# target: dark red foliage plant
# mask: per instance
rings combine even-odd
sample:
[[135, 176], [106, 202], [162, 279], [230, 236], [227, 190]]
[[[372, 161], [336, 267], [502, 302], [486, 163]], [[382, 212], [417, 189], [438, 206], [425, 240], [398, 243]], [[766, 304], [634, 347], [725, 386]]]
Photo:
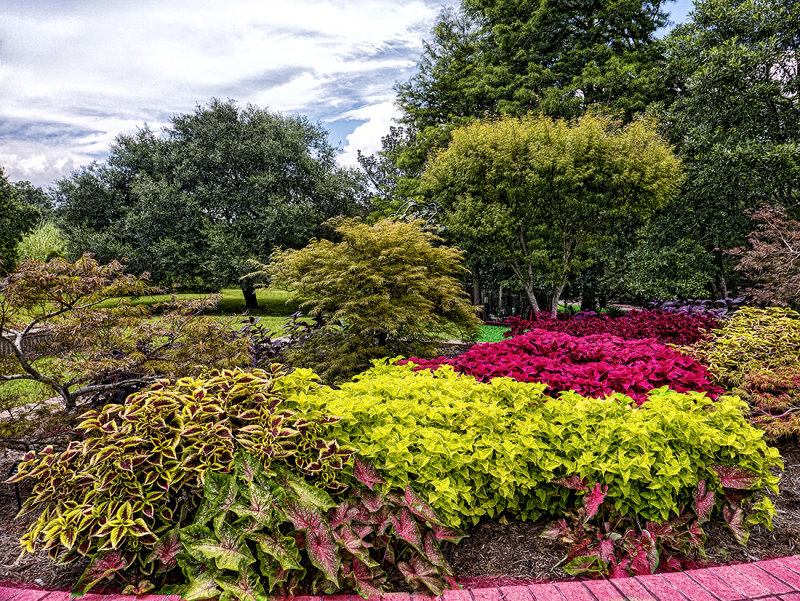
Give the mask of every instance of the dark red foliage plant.
[[510, 330], [503, 335], [507, 337], [517, 336], [532, 329], [537, 329], [562, 332], [575, 336], [607, 334], [627, 339], [653, 338], [659, 342], [680, 345], [690, 345], [708, 337], [710, 331], [718, 326], [718, 320], [710, 314], [669, 313], [660, 311], [632, 311], [626, 315], [618, 317], [580, 313], [563, 320], [544, 318], [540, 317], [535, 320], [526, 320], [520, 317], [513, 317], [508, 320]]
[[454, 358], [441, 357], [430, 360], [412, 358], [408, 360], [418, 365], [420, 369], [435, 369], [443, 365], [451, 365], [457, 372], [471, 375], [483, 383], [497, 377], [508, 377], [525, 382], [543, 382], [549, 386], [548, 394], [555, 396], [561, 391], [573, 390], [584, 396], [599, 398], [616, 393], [623, 393], [640, 404], [646, 400], [648, 391], [665, 386], [678, 392], [698, 391], [708, 393], [713, 399], [723, 393], [722, 389], [713, 385], [708, 369], [694, 359], [652, 339], [629, 340], [606, 334], [579, 336], [539, 329], [534, 330], [501, 342], [474, 345], [468, 352]]

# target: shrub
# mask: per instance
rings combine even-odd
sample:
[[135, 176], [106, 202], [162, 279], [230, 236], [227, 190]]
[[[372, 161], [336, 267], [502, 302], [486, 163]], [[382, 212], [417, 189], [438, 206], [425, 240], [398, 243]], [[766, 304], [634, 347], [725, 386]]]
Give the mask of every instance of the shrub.
[[373, 487], [382, 481], [371, 467], [357, 460], [354, 474], [358, 480], [347, 498], [339, 503], [322, 489], [287, 471], [267, 472], [255, 457], [241, 452], [235, 459], [235, 474], [210, 476], [206, 478], [205, 500], [192, 525], [182, 528], [174, 537], [179, 536], [183, 552], [175, 556], [190, 582], [182, 597], [188, 601], [216, 597], [246, 601], [270, 596], [325, 592], [330, 594], [348, 587], [365, 597], [380, 596], [392, 586], [385, 568], [392, 568], [412, 589], [441, 594], [446, 582], [455, 585], [452, 572], [439, 547], [439, 540], [458, 540], [462, 536], [443, 527], [432, 509], [407, 488], [404, 494], [383, 493]]
[[750, 373], [762, 370], [775, 370], [796, 365], [800, 351], [800, 314], [789, 309], [775, 307], [764, 309], [745, 307], [738, 311], [721, 328], [714, 330], [712, 338], [697, 344], [687, 350], [708, 366], [717, 383], [729, 390], [739, 387]]
[[421, 223], [406, 223], [383, 220], [371, 227], [352, 219], [332, 223], [343, 241], [314, 240], [304, 249], [275, 252], [270, 265], [263, 265], [252, 277], [268, 276], [273, 284], [292, 291], [300, 298], [307, 299], [302, 305], [310, 317], [323, 321], [325, 326], [314, 332], [305, 344], [296, 349], [287, 349], [286, 356], [292, 363], [316, 369], [324, 379], [335, 381], [368, 367], [370, 360], [402, 353], [426, 354], [437, 346], [432, 332], [458, 329], [462, 337], [476, 337], [479, 323], [457, 277], [463, 269], [460, 264], [463, 253], [457, 249], [436, 245], [442, 240], [423, 230]]
[[744, 296], [734, 298], [727, 297], [722, 299], [713, 300], [709, 299], [679, 299], [666, 301], [662, 299], [656, 299], [647, 304], [647, 308], [651, 310], [656, 310], [666, 313], [677, 314], [704, 315], [712, 316], [718, 319], [724, 319], [730, 317], [734, 312], [740, 308], [745, 300]]
[[[374, 465], [392, 488], [413, 484], [450, 527], [476, 523], [484, 516], [495, 517], [506, 511], [527, 520], [546, 515], [559, 516], [581, 503], [580, 491], [573, 492], [558, 484], [559, 479], [573, 477], [608, 486], [607, 502], [622, 515], [661, 523], [679, 514], [682, 506], [689, 504], [700, 481], [706, 481], [708, 489], [721, 493], [724, 483], [715, 470], [720, 466], [748, 475], [746, 496], [750, 498], [765, 487], [775, 492], [778, 479], [770, 474], [770, 468], [781, 464], [777, 450], [767, 447], [762, 433], [745, 422], [739, 399], [723, 397], [715, 403], [699, 392], [683, 394], [663, 388], [650, 392], [649, 401], [640, 407], [612, 399], [588, 399], [570, 391], [551, 399], [544, 395], [545, 385], [499, 377], [483, 384], [472, 377], [456, 374], [450, 367], [414, 372], [413, 366], [376, 363], [373, 368], [337, 389], [325, 387], [301, 392], [291, 398], [298, 406], [342, 416], [340, 421], [325, 426], [325, 434], [355, 447], [358, 453]], [[753, 518], [754, 522], [768, 519], [769, 500]], [[720, 494], [716, 512], [723, 508]]]
[[756, 370], [745, 374], [743, 383], [732, 392], [750, 405], [750, 422], [765, 431], [768, 438], [775, 440], [800, 435], [800, 368], [792, 365], [774, 370]]
[[164, 546], [172, 529], [191, 517], [200, 500], [200, 492], [208, 472], [228, 473], [238, 450], [251, 453], [268, 468], [282, 464], [336, 491], [344, 487], [337, 478], [351, 451], [339, 448], [335, 441], [320, 436], [321, 423], [335, 418], [317, 415], [314, 421], [295, 411], [289, 411], [283, 401], [286, 395], [311, 386], [311, 374], [301, 373], [287, 375], [277, 369], [272, 372], [223, 371], [196, 378], [185, 378], [172, 385], [166, 380], [131, 396], [125, 405], [108, 405], [100, 411], [87, 411], [79, 428], [85, 431], [85, 440], [72, 442], [63, 453], [55, 453], [52, 448], [28, 454], [12, 481], [34, 480], [33, 490], [23, 507], [23, 513], [42, 509], [42, 513], [21, 539], [23, 553], [46, 549], [55, 560], [68, 561], [83, 555], [93, 559], [83, 579], [85, 590], [100, 578], [118, 574], [138, 583], [140, 574], [150, 574], [154, 566], [153, 550]]
[[717, 326], [718, 322], [712, 315], [667, 314], [667, 312], [649, 311], [643, 312], [633, 311], [622, 316], [616, 317], [597, 315], [592, 312], [580, 313], [564, 320], [547, 319], [527, 320], [516, 317], [509, 320], [510, 330], [506, 333], [506, 337], [518, 335], [532, 329], [538, 329], [563, 332], [575, 336], [583, 336], [599, 334], [608, 334], [626, 339], [653, 338], [662, 343], [683, 345], [692, 344], [707, 337], [711, 329]]
[[456, 372], [470, 375], [483, 382], [499, 377], [509, 377], [522, 382], [542, 382], [548, 386], [547, 394], [554, 396], [563, 391], [574, 391], [586, 396], [601, 397], [615, 393], [622, 393], [641, 403], [647, 400], [649, 391], [666, 385], [677, 392], [706, 391], [714, 397], [723, 391], [712, 385], [707, 369], [694, 359], [651, 339], [628, 340], [603, 334], [583, 336], [573, 336], [566, 333], [535, 329], [522, 335], [501, 342], [475, 345], [468, 352], [453, 358], [442, 357], [431, 360], [409, 358], [421, 369], [436, 369], [443, 365], [451, 365]]
[[[117, 261], [101, 266], [91, 255], [86, 254], [73, 264], [57, 257], [45, 263], [31, 259], [23, 262], [6, 280], [0, 300], [0, 344], [12, 352], [0, 356], [0, 384], [14, 380], [29, 380], [44, 383], [51, 393], [60, 396], [67, 411], [74, 414], [79, 399], [116, 390], [138, 388], [164, 377], [176, 378], [198, 374], [210, 368], [228, 368], [247, 364], [247, 343], [235, 337], [226, 324], [197, 317], [216, 302], [215, 298], [191, 301], [173, 301], [156, 307], [136, 306], [120, 298], [113, 308], [98, 308], [104, 301], [122, 296], [153, 293], [145, 274], [138, 277], [125, 273], [125, 266]], [[26, 345], [28, 334], [44, 329], [41, 344]], [[161, 311], [158, 319], [149, 319], [153, 310]]]
[[47, 261], [52, 258], [63, 255], [66, 249], [67, 241], [64, 234], [56, 225], [51, 222], [46, 222], [39, 225], [34, 229], [25, 235], [20, 241], [17, 250], [20, 259], [32, 258], [41, 261]]

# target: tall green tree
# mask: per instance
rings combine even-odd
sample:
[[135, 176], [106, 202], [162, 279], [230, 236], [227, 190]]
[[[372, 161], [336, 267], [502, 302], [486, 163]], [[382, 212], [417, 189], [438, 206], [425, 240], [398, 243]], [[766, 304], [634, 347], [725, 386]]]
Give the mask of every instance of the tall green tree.
[[607, 238], [614, 225], [632, 218], [644, 219], [677, 196], [682, 178], [680, 162], [649, 121], [636, 121], [624, 127], [610, 118], [588, 115], [575, 122], [544, 117], [505, 118], [479, 121], [454, 131], [451, 144], [431, 160], [424, 177], [428, 195], [444, 208], [446, 225], [456, 239], [484, 249], [495, 260], [510, 267], [523, 286], [533, 310], [540, 310], [535, 294], [538, 279], [546, 281], [552, 291], [549, 310], [555, 316], [559, 299], [568, 281], [592, 262], [592, 254]]
[[13, 270], [17, 260], [17, 247], [24, 234], [31, 230], [38, 222], [41, 216], [37, 208], [20, 201], [17, 190], [8, 180], [2, 167], [0, 167], [0, 275]]
[[149, 271], [156, 282], [213, 288], [236, 283], [241, 284], [248, 308], [257, 306], [253, 287], [238, 280], [249, 271], [245, 263], [250, 259], [265, 260], [276, 246], [299, 247], [324, 230], [322, 223], [332, 216], [357, 214], [364, 209], [363, 179], [355, 171], [338, 167], [325, 131], [301, 116], [285, 116], [250, 105], [241, 108], [231, 101], [214, 100], [191, 113], [174, 116], [159, 136], [146, 127], [132, 135], [119, 135], [106, 164], [87, 167], [59, 183], [60, 210], [74, 251], [92, 250], [102, 261], [125, 256], [134, 271]]
[[800, 86], [798, 78], [798, 43], [800, 39], [800, 3], [781, 0], [697, 0], [687, 22], [675, 28], [667, 38], [668, 79], [675, 82], [676, 101], [657, 110], [684, 163], [687, 177], [682, 197], [659, 220], [661, 231], [668, 231], [670, 240], [683, 239], [699, 245], [702, 251], [715, 257], [711, 268], [716, 294], [726, 295], [732, 266], [724, 251], [741, 245], [754, 226], [747, 212], [762, 204], [783, 207], [796, 218], [800, 194]]

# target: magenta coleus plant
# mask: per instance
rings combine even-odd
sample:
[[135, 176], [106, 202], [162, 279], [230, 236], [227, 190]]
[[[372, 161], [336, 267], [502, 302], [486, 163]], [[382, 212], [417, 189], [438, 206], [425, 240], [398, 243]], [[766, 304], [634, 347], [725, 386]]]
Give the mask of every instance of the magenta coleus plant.
[[651, 311], [633, 311], [623, 316], [614, 318], [610, 316], [581, 313], [567, 319], [560, 320], [547, 317], [540, 317], [535, 320], [526, 320], [520, 317], [513, 317], [508, 320], [510, 330], [503, 335], [507, 337], [516, 336], [533, 329], [539, 329], [562, 332], [577, 336], [607, 334], [627, 339], [653, 338], [659, 342], [680, 345], [690, 345], [708, 337], [712, 329], [718, 327], [718, 321], [714, 316], [705, 314], [670, 313], [655, 310]]
[[647, 392], [665, 386], [678, 392], [699, 391], [715, 398], [725, 391], [713, 385], [708, 369], [694, 359], [652, 339], [629, 340], [605, 334], [582, 336], [575, 336], [561, 332], [536, 329], [502, 342], [475, 345], [467, 352], [454, 358], [421, 359], [414, 357], [408, 360], [422, 369], [434, 370], [443, 365], [450, 365], [458, 372], [470, 375], [483, 382], [499, 377], [509, 377], [521, 382], [543, 382], [549, 386], [548, 394], [555, 396], [562, 391], [573, 390], [584, 396], [600, 398], [616, 393], [622, 393], [640, 404], [647, 400]]

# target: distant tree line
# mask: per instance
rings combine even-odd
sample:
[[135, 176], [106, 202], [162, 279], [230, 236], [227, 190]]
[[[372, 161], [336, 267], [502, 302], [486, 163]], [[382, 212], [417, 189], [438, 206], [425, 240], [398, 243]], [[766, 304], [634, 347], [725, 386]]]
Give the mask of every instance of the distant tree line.
[[553, 310], [561, 300], [581, 298], [584, 309], [595, 309], [612, 299], [640, 302], [656, 297], [725, 296], [750, 286], [763, 292], [755, 297], [793, 305], [799, 301], [780, 282], [795, 276], [791, 252], [778, 247], [800, 220], [800, 91], [798, 87], [799, 4], [776, 0], [697, 0], [687, 22], [658, 37], [668, 22], [663, 0], [598, 0], [551, 3], [540, 0], [462, 0], [460, 7], [441, 11], [411, 79], [395, 86], [402, 119], [386, 133], [379, 153], [359, 156], [360, 170], [341, 168], [323, 129], [304, 118], [218, 100], [176, 116], [158, 133], [146, 126], [117, 138], [106, 161], [81, 168], [45, 192], [25, 182], [12, 183], [0, 176], [0, 270], [11, 267], [20, 255], [77, 257], [89, 250], [102, 262], [126, 257], [133, 272], [148, 271], [156, 284], [206, 291], [239, 284], [250, 308], [257, 303], [246, 275], [250, 258], [264, 263], [276, 248], [301, 248], [313, 238], [334, 234], [325, 223], [332, 217], [422, 219], [448, 244], [462, 247], [469, 272], [464, 282], [479, 305], [486, 290], [504, 289], [506, 298], [521, 293], [529, 308]]

